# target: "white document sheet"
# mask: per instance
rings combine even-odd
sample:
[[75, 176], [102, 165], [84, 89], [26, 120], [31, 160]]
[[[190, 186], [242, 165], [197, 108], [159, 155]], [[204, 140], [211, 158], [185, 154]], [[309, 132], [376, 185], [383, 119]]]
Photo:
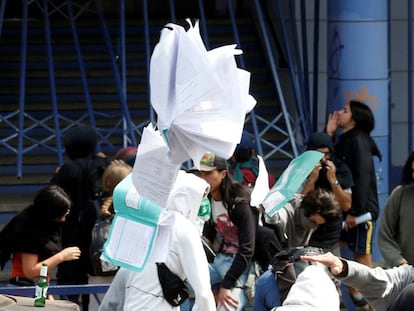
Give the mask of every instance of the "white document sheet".
[[170, 158], [173, 163], [181, 164], [191, 159], [197, 165], [203, 153], [208, 150], [226, 159], [232, 155], [236, 146], [240, 141], [246, 115], [257, 103], [249, 93], [250, 81], [250, 73], [237, 67], [235, 56], [243, 53], [233, 45], [228, 45], [207, 51], [200, 36], [198, 24], [189, 27], [188, 31], [179, 25], [169, 24], [162, 30], [159, 42], [154, 50], [151, 60], [150, 82], [151, 86], [151, 103], [158, 115], [157, 125], [159, 130], [164, 133], [170, 152]]
[[154, 130], [151, 124], [144, 129], [141, 141], [139, 145], [133, 169], [132, 177], [134, 185], [140, 195], [162, 207], [165, 207], [169, 194], [179, 169], [180, 165], [172, 163], [169, 157], [169, 150], [165, 142], [159, 132]]

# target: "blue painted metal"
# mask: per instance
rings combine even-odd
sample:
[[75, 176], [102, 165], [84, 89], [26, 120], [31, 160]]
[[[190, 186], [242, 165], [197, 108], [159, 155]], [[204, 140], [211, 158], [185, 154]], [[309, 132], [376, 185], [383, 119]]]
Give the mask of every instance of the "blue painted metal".
[[199, 6], [200, 16], [200, 20], [201, 26], [204, 42], [205, 45], [207, 50], [210, 50], [210, 46], [209, 41], [207, 28], [205, 14], [204, 9], [204, 5], [203, 0], [198, 0]]
[[23, 148], [24, 126], [25, 97], [26, 89], [25, 78], [26, 80], [26, 62], [27, 50], [28, 16], [28, 5], [27, 0], [23, 0], [22, 28], [21, 49], [20, 87], [19, 100], [19, 121], [18, 128], [19, 126], [18, 139], [18, 143], [17, 147], [18, 151], [17, 158], [17, 177], [20, 178], [22, 177]]
[[171, 21], [175, 23], [176, 21], [175, 3], [175, 1], [173, 0], [169, 0], [169, 4], [170, 10]]
[[[126, 66], [126, 40], [125, 35], [126, 37], [125, 30], [125, 0], [120, 0], [120, 10], [119, 14], [120, 24], [120, 54], [118, 60], [120, 61], [121, 69], [121, 75], [122, 91], [126, 102], [128, 101], [127, 94], [127, 89]], [[123, 118], [123, 129], [124, 133], [123, 138], [123, 147], [127, 147], [129, 141], [127, 133], [127, 124], [125, 118]]]
[[320, 5], [320, 0], [314, 0], [314, 34], [313, 57], [313, 97], [312, 104], [313, 108], [312, 113], [313, 132], [317, 130], [318, 113], [318, 100], [319, 96], [318, 93], [319, 85], [318, 81], [319, 65], [319, 27]]
[[283, 41], [287, 59], [288, 61], [288, 66], [290, 77], [291, 82], [299, 115], [299, 125], [302, 130], [302, 134], [305, 141], [306, 141], [308, 136], [309, 136], [310, 130], [305, 113], [303, 108], [303, 104], [299, 85], [297, 79], [295, 79], [296, 75], [295, 68], [295, 63], [292, 56], [293, 55], [291, 49], [289, 42], [289, 37], [284, 14], [284, 9], [283, 5], [282, 0], [276, 0], [277, 14], [278, 14], [280, 29], [282, 33]]
[[[86, 294], [92, 294], [95, 298], [98, 305], [100, 305], [101, 302], [97, 294], [104, 294], [108, 289], [110, 285], [108, 284], [86, 284], [84, 285], [49, 285], [48, 290], [48, 294], [55, 295], [68, 295], [79, 294], [77, 295]], [[5, 284], [4, 286], [0, 286], [0, 294], [17, 296], [28, 297], [33, 297], [35, 286], [24, 286], [20, 287], [9, 284]]]
[[126, 26], [125, 19], [125, 0], [120, 0], [120, 13], [119, 17], [120, 23], [120, 50], [121, 52], [119, 58], [120, 58], [121, 70], [121, 78], [123, 96], [127, 102], [127, 87], [126, 66], [126, 39], [125, 24]]
[[44, 16], [44, 26], [46, 43], [47, 49], [49, 73], [50, 92], [53, 112], [54, 127], [56, 135], [56, 144], [58, 148], [59, 152], [57, 153], [59, 166], [63, 164], [63, 153], [61, 148], [62, 144], [60, 130], [59, 118], [58, 105], [56, 95], [56, 90], [54, 69], [53, 62], [53, 55], [51, 43], [51, 39], [49, 19], [48, 12], [48, 0], [43, 0]]
[[[254, 0], [254, 6], [259, 24], [259, 30], [262, 36], [269, 63], [269, 65], [272, 75], [274, 84], [278, 94], [282, 112], [275, 117], [271, 122], [268, 122], [262, 118], [258, 117], [263, 122], [267, 123], [267, 125], [261, 132], [261, 137], [267, 131], [271, 129], [275, 130], [287, 136], [286, 140], [277, 146], [270, 144], [272, 143], [261, 140], [263, 142], [274, 149], [268, 154], [263, 156], [265, 160], [278, 151], [291, 158], [298, 156], [298, 151], [291, 124], [291, 119], [287, 110], [282, 88], [280, 83], [276, 66], [273, 56], [269, 35], [265, 25], [261, 6], [259, 0]], [[287, 131], [282, 130], [276, 126], [276, 122], [283, 117], [286, 125]], [[293, 154], [283, 149], [286, 145], [290, 145], [292, 149]]]
[[128, 133], [129, 140], [132, 145], [137, 145], [137, 141], [135, 135], [135, 127], [132, 121], [128, 108], [127, 104], [126, 99], [122, 91], [122, 84], [118, 67], [117, 66], [112, 44], [102, 8], [101, 5], [100, 0], [95, 0], [95, 3], [100, 22], [101, 24], [102, 30], [106, 45], [108, 54], [109, 54], [118, 92], [120, 96], [120, 102], [122, 111], [126, 122]]
[[[334, 57], [330, 61], [328, 67], [328, 101], [327, 105], [328, 113], [340, 109], [351, 99], [358, 99], [369, 105], [374, 114], [377, 125], [372, 134], [383, 155], [383, 159], [381, 163], [375, 160], [380, 207], [382, 209], [388, 196], [389, 184], [388, 179], [389, 147], [389, 91], [388, 34], [388, 23], [387, 0], [380, 1], [374, 0], [365, 1], [337, 0], [329, 0], [328, 5], [328, 48]], [[374, 238], [373, 253], [373, 259], [378, 260], [382, 258]]]
[[[78, 64], [81, 76], [82, 83], [89, 119], [90, 125], [92, 128], [96, 128], [96, 124], [94, 116], [94, 112], [88, 84], [86, 72], [85, 67], [83, 61], [83, 57], [80, 46], [78, 33], [76, 28], [72, 5], [72, 0], [67, 0], [68, 18], [70, 22], [73, 39], [77, 57]], [[98, 143], [97, 151], [100, 151], [100, 146]], [[100, 134], [97, 130], [98, 136]]]
[[[150, 48], [151, 44], [150, 43], [149, 28], [148, 7], [147, 0], [142, 0], [143, 12], [144, 27], [145, 47], [145, 57], [147, 72], [147, 99], [148, 103], [152, 103], [151, 102], [151, 90], [149, 76], [150, 78], [150, 61], [151, 55]], [[149, 104], [149, 109], [150, 119], [151, 123], [155, 125], [156, 124], [155, 113], [155, 112], [151, 105]]]
[[[302, 67], [303, 66], [300, 55], [299, 39], [299, 35], [297, 30], [296, 17], [296, 10], [295, 1], [289, 1], [289, 13], [291, 21], [290, 23], [291, 27], [290, 27], [292, 35], [290, 40], [292, 43], [293, 51], [292, 59], [294, 59], [294, 68], [296, 72], [296, 77], [295, 81], [298, 86], [298, 90], [300, 94], [301, 103], [298, 105], [303, 108], [301, 109], [303, 112], [305, 130], [304, 131], [304, 137], [305, 141], [307, 141], [311, 131], [310, 115], [309, 104], [309, 100], [306, 96], [305, 91], [305, 85]], [[302, 33], [302, 47], [305, 46], [304, 38]], [[308, 55], [302, 53], [305, 59]], [[306, 38], [306, 31], [305, 36]]]
[[4, 17], [6, 2], [8, 0], [2, 0], [1, 4], [0, 5], [0, 39], [2, 35], [3, 26], [4, 22]]
[[[302, 52], [303, 74], [303, 94], [304, 92], [303, 98], [305, 99], [304, 104], [306, 104], [306, 112], [307, 110], [310, 117], [311, 106], [309, 105], [311, 104], [309, 88], [309, 77], [308, 44], [307, 31], [306, 4], [305, 0], [301, 0], [300, 3], [301, 28], [302, 38]], [[317, 122], [312, 118], [310, 124], [313, 132]], [[291, 8], [291, 12], [295, 12], [292, 10]]]
[[[253, 110], [249, 113], [250, 115], [250, 120], [253, 130], [253, 134], [255, 138], [256, 146], [256, 150], [261, 157], [263, 154], [263, 150], [258, 127], [256, 119], [256, 115], [254, 110]], [[231, 0], [227, 0], [228, 7], [229, 11], [229, 14], [231, 21], [233, 32], [237, 46], [241, 49], [243, 49], [239, 35], [233, 7], [233, 1]], [[246, 67], [243, 54], [242, 56], [241, 54], [239, 57], [241, 68], [246, 69]]]

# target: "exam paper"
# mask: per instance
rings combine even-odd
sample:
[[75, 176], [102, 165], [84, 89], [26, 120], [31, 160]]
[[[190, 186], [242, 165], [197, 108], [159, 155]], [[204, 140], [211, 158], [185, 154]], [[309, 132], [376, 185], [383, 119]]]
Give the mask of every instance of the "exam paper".
[[[164, 219], [164, 223], [168, 224], [165, 216], [161, 217], [163, 209], [151, 201], [141, 196], [135, 188], [132, 182], [132, 172], [116, 186], [113, 193], [113, 202], [116, 213], [112, 222], [108, 238], [104, 245], [102, 257], [104, 260], [116, 265], [136, 271], [141, 271], [151, 256], [151, 259], [165, 259], [167, 253], [170, 246], [171, 236], [170, 230], [166, 230], [159, 225], [160, 219]], [[157, 238], [160, 230], [163, 238], [161, 239]], [[152, 254], [154, 248], [157, 248], [157, 253]]]
[[165, 207], [168, 197], [177, 174], [180, 168], [180, 165], [172, 163], [169, 156], [169, 150], [159, 131], [154, 130], [153, 126], [150, 123], [143, 131], [142, 139], [139, 145], [132, 173], [133, 183], [139, 194], [149, 200], [161, 207]]
[[312, 151], [306, 151], [299, 156], [293, 159], [274, 185], [261, 203], [267, 215], [271, 217], [289, 201], [301, 186], [304, 181], [308, 176], [318, 162], [323, 157], [323, 153], [311, 150]]
[[202, 41], [199, 31], [198, 23], [190, 26], [188, 31], [179, 25], [169, 24], [161, 31], [160, 41], [155, 48], [151, 58], [150, 82], [151, 86], [151, 103], [158, 116], [157, 125], [168, 145], [170, 151], [169, 155], [172, 162], [180, 164], [191, 159], [197, 166], [203, 153], [208, 150], [226, 159], [230, 158], [234, 151], [236, 146], [240, 141], [246, 114], [254, 108], [256, 101], [249, 93], [250, 81], [250, 73], [237, 67], [235, 56], [243, 53], [233, 45], [228, 45], [207, 51]]

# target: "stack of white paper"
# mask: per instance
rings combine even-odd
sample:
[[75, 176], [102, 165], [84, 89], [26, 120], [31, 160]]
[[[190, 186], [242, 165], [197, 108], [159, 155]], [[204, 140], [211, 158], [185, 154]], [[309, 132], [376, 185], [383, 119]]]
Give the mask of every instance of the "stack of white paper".
[[161, 207], [165, 207], [170, 192], [175, 180], [180, 167], [180, 165], [171, 163], [168, 153], [169, 151], [165, 142], [158, 131], [154, 131], [152, 124], [143, 129], [143, 134], [138, 149], [132, 175], [133, 183], [139, 194], [149, 200]]
[[190, 26], [188, 31], [179, 25], [169, 24], [162, 30], [160, 40], [154, 50], [151, 60], [150, 80], [151, 88], [151, 103], [158, 116], [157, 126], [164, 136], [168, 144], [172, 162], [181, 164], [191, 158], [197, 166], [203, 153], [208, 150], [226, 159], [231, 157], [236, 146], [240, 141], [246, 114], [257, 104], [253, 97], [249, 95], [250, 79], [250, 73], [237, 67], [235, 56], [243, 53], [233, 45], [224, 46], [210, 51], [206, 51], [199, 33], [198, 22], [194, 27]]

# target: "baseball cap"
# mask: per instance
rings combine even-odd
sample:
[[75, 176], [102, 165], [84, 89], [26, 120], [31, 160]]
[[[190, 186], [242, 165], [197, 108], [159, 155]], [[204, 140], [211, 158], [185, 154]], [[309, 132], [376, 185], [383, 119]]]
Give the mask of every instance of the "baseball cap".
[[200, 161], [200, 171], [211, 171], [216, 169], [221, 170], [227, 170], [227, 163], [226, 159], [217, 156], [213, 153], [209, 151], [208, 151], [203, 154], [203, 155]]

